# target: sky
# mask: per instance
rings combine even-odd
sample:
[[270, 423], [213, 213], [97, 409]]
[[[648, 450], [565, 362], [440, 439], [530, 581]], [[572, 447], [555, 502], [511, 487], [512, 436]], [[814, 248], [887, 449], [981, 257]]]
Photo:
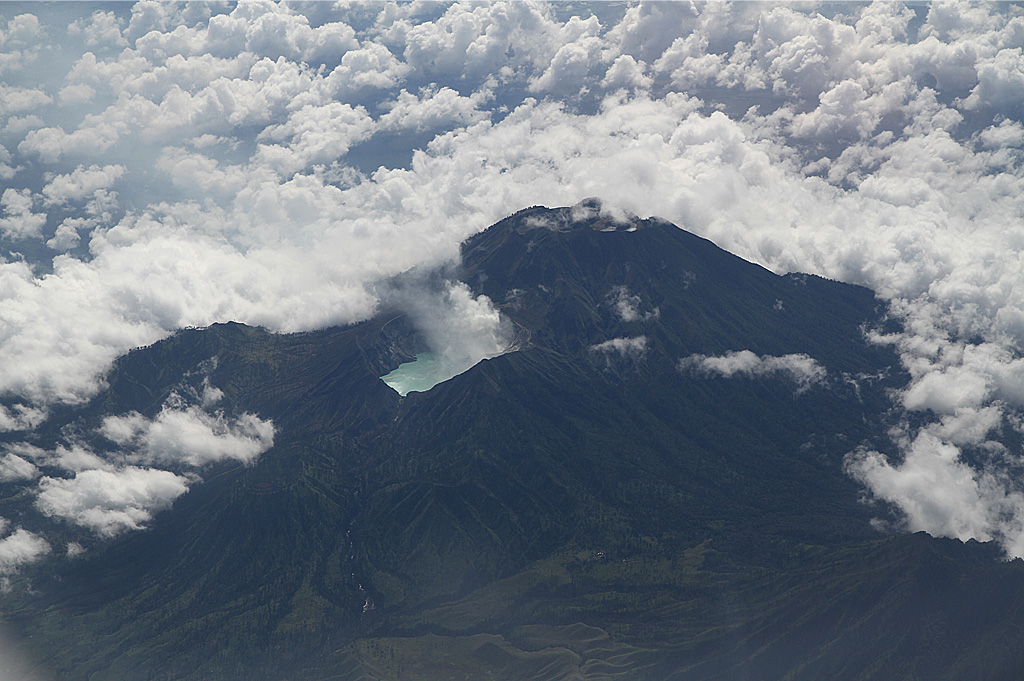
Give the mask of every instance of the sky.
[[[892, 399], [909, 418], [892, 435], [900, 456], [852, 450], [845, 465], [891, 529], [1000, 542], [1008, 556], [1024, 556], [1024, 458], [1012, 444], [1024, 434], [1024, 9], [1018, 3], [529, 3], [143, 3], [0, 3], [0, 429], [10, 437], [0, 457], [0, 480], [30, 488], [37, 511], [101, 538], [140, 528], [198, 481], [204, 465], [227, 458], [249, 463], [273, 445], [274, 425], [252, 414], [225, 415], [206, 366], [195, 370], [153, 419], [135, 413], [111, 415], [102, 426], [111, 451], [98, 453], [71, 439], [50, 452], [27, 443], [55, 405], [82, 403], [97, 394], [115, 357], [183, 329], [231, 320], [289, 333], [366, 319], [391, 295], [381, 282], [413, 267], [429, 268], [457, 257], [459, 242], [523, 207], [569, 205], [598, 196], [608, 212], [662, 217], [774, 272], [808, 272], [872, 288], [887, 301], [905, 331], [869, 339], [895, 347], [913, 380]], [[437, 294], [442, 330], [468, 329], [476, 357], [493, 352], [499, 318], [490, 302], [454, 286]], [[75, 555], [86, 549], [78, 541], [62, 545], [6, 520], [0, 523], [0, 577], [49, 554]], [[759, 357], [739, 347], [727, 358], [700, 358], [704, 371], [816, 376], [813, 357]], [[594, 352], [643, 352], [642, 338]]]

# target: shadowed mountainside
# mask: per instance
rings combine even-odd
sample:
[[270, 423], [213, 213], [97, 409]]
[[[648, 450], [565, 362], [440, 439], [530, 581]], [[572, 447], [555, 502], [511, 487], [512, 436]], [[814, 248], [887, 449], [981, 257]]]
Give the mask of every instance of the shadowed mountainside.
[[[609, 219], [590, 201], [573, 208], [523, 210], [465, 242], [459, 277], [494, 302], [517, 331], [517, 347], [425, 392], [401, 398], [378, 378], [425, 348], [413, 324], [396, 310], [355, 326], [281, 336], [233, 323], [189, 331], [121, 358], [108, 378], [109, 388], [89, 404], [56, 413], [38, 435], [38, 446], [53, 447], [72, 429], [88, 438], [108, 415], [136, 411], [151, 417], [196, 366], [217, 358], [208, 376], [231, 413], [254, 413], [276, 425], [275, 445], [252, 466], [218, 463], [147, 530], [93, 543], [76, 559], [55, 559], [26, 572], [2, 602], [5, 615], [54, 679], [123, 681], [161, 679], [644, 679], [1012, 679], [1023, 671], [1018, 633], [1024, 622], [1024, 566], [1000, 561], [995, 547], [912, 535], [884, 536], [869, 524], [883, 510], [862, 505], [858, 485], [843, 472], [843, 457], [860, 445], [888, 451], [887, 430], [896, 420], [886, 391], [907, 381], [891, 348], [866, 343], [864, 330], [885, 327], [884, 308], [870, 291], [808, 275], [776, 276], [662, 220]], [[698, 371], [688, 357], [736, 352], [813, 358], [822, 372], [804, 383], [783, 372], [726, 376]], [[13, 488], [0, 499], [0, 513], [15, 515], [32, 500]], [[69, 528], [39, 519], [38, 528], [69, 534]]]

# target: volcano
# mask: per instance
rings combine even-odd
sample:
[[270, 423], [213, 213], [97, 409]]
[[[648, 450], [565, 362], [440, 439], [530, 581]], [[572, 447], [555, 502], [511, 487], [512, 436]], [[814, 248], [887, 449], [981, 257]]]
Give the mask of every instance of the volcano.
[[869, 341], [869, 331], [891, 330], [895, 322], [872, 291], [806, 274], [776, 275], [663, 220], [605, 214], [595, 199], [568, 208], [525, 208], [464, 242], [459, 264], [443, 273], [498, 308], [505, 328], [505, 346], [476, 363], [400, 391], [381, 379], [422, 359], [433, 349], [414, 315], [394, 305], [362, 324], [284, 336], [234, 323], [189, 330], [120, 358], [107, 378], [107, 388], [89, 403], [57, 410], [37, 434], [33, 446], [52, 451], [73, 438], [96, 451], [111, 449], [111, 416], [130, 414], [152, 421], [198, 381], [218, 394], [221, 415], [274, 425], [273, 445], [252, 460], [222, 459], [200, 467], [188, 489], [137, 531], [80, 539], [68, 519], [41, 515], [23, 486], [3, 484], [4, 516], [75, 543], [81, 554], [49, 558], [13, 577], [0, 609], [42, 678], [76, 681], [409, 679], [606, 680], [1018, 679], [1024, 672], [1024, 563], [1004, 561], [994, 545], [880, 531], [888, 509], [868, 504], [844, 463], [860, 447], [896, 455], [888, 433], [901, 417], [890, 395], [909, 381], [892, 347]]

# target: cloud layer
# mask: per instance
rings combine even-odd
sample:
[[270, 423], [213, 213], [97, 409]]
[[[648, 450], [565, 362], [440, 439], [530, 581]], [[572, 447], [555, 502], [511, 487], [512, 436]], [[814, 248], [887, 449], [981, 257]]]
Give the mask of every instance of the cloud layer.
[[[71, 4], [0, 17], [0, 244], [7, 255], [0, 264], [0, 426], [10, 431], [34, 428], [52, 404], [81, 402], [96, 393], [114, 357], [182, 328], [233, 319], [285, 332], [359, 320], [377, 310], [379, 282], [415, 266], [440, 263], [456, 255], [459, 241], [525, 205], [572, 205], [585, 196], [600, 196], [610, 209], [664, 217], [774, 271], [807, 271], [873, 288], [888, 299], [907, 331], [875, 340], [896, 346], [913, 380], [899, 398], [901, 408], [921, 413], [931, 425], [895, 438], [906, 456], [899, 463], [863, 451], [851, 457], [851, 470], [911, 528], [949, 535], [999, 538], [1015, 556], [1024, 550], [1019, 483], [1006, 474], [1020, 453], [998, 450], [999, 433], [1018, 428], [1024, 409], [1024, 289], [1020, 227], [1024, 206], [1024, 14], [1017, 5], [662, 3], [584, 8], [516, 2], [482, 4], [168, 4], [147, 1], [105, 9]], [[260, 438], [259, 428], [185, 410], [150, 421], [117, 421], [140, 448], [139, 467], [175, 456], [190, 438]], [[987, 513], [962, 513], [955, 522], [934, 511], [971, 484]], [[608, 300], [621, 317], [649, 315], [625, 289]], [[487, 318], [487, 310], [454, 296], [448, 306], [470, 320]], [[73, 499], [78, 477], [47, 486]], [[3, 475], [36, 475], [8, 457]], [[979, 437], [978, 413], [994, 425]]]

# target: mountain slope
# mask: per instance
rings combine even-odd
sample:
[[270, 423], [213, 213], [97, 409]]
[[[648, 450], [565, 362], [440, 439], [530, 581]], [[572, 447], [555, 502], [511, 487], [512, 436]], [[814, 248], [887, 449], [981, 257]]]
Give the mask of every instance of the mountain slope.
[[[660, 220], [608, 219], [593, 202], [571, 208], [523, 210], [465, 242], [459, 276], [498, 305], [520, 339], [516, 347], [422, 393], [399, 397], [378, 378], [426, 348], [412, 321], [397, 309], [352, 327], [282, 337], [233, 323], [189, 331], [121, 358], [96, 401], [55, 416], [39, 436], [39, 446], [55, 447], [70, 430], [94, 439], [106, 416], [136, 411], [151, 418], [201, 367], [231, 413], [251, 413], [275, 423], [275, 445], [252, 466], [223, 462], [202, 469], [203, 479], [144, 531], [92, 543], [84, 556], [41, 564], [4, 600], [3, 609], [56, 679], [448, 679], [756, 679], [978, 678], [1015, 678], [1022, 668], [1015, 637], [1023, 617], [1021, 562], [1000, 563], [993, 547], [912, 536], [882, 537], [868, 522], [880, 511], [860, 504], [858, 487], [843, 471], [843, 456], [862, 444], [885, 451], [893, 416], [886, 391], [906, 381], [892, 350], [865, 342], [864, 330], [889, 324], [871, 291], [804, 275], [778, 276]], [[712, 371], [701, 361], [745, 351], [735, 362], [768, 362], [766, 371]], [[25, 504], [24, 495], [10, 494], [2, 504]]]

